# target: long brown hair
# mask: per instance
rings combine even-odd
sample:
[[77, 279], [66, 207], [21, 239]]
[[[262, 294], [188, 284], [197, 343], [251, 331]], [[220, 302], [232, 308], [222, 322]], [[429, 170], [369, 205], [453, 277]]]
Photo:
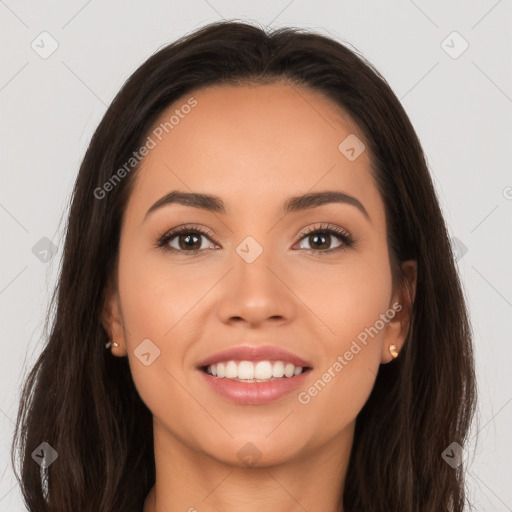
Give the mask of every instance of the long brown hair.
[[[453, 441], [464, 447], [474, 411], [476, 396], [471, 333], [465, 303], [446, 228], [420, 142], [402, 106], [383, 77], [363, 57], [332, 39], [302, 29], [288, 28], [267, 32], [253, 25], [231, 21], [213, 23], [159, 50], [131, 75], [111, 104], [94, 134], [81, 165], [71, 199], [61, 271], [46, 319], [55, 310], [45, 347], [28, 376], [23, 389], [12, 448], [12, 462], [28, 509], [32, 512], [123, 512], [137, 506], [142, 511], [143, 501], [155, 481], [152, 416], [135, 389], [127, 359], [114, 357], [103, 348], [107, 337], [100, 321], [107, 284], [116, 270], [122, 215], [136, 176], [136, 167], [118, 182], [103, 200], [93, 192], [102, 187], [142, 144], [156, 118], [174, 101], [200, 87], [222, 84], [268, 83], [277, 80], [321, 92], [344, 109], [361, 128], [371, 158], [373, 174], [385, 204], [388, 240], [395, 285], [403, 280], [399, 262], [415, 258], [418, 263], [417, 287], [408, 336], [399, 357], [387, 365], [381, 365], [373, 391], [356, 420], [355, 434], [341, 505], [345, 512], [462, 512], [466, 502], [464, 463], [453, 469], [440, 455]], [[42, 470], [30, 455], [44, 441], [59, 453], [57, 461]]]

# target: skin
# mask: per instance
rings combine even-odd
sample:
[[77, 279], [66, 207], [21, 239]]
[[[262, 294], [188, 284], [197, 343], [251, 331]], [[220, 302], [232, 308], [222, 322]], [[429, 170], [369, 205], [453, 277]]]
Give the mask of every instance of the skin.
[[[350, 133], [365, 140], [357, 125], [332, 102], [317, 92], [280, 83], [254, 86], [216, 86], [193, 92], [198, 104], [143, 160], [123, 218], [117, 281], [108, 295], [103, 318], [105, 329], [119, 345], [111, 350], [115, 356], [128, 357], [135, 385], [153, 415], [156, 471], [156, 483], [146, 499], [144, 512], [205, 511], [244, 512], [334, 511], [343, 487], [354, 431], [355, 419], [370, 395], [380, 365], [392, 360], [388, 345], [395, 344], [399, 352], [406, 336], [416, 279], [416, 264], [412, 261], [402, 264], [413, 291], [412, 298], [402, 289], [393, 290], [386, 232], [384, 204], [371, 175], [369, 150], [350, 162], [337, 148]], [[278, 345], [311, 362], [312, 371], [301, 389], [266, 405], [237, 405], [213, 392], [195, 368], [201, 360], [217, 352], [239, 344]], [[300, 404], [296, 395], [318, 380], [359, 335], [397, 302], [403, 307], [308, 404]], [[214, 237], [201, 237], [196, 247], [204, 249], [198, 256], [165, 252], [153, 245], [165, 231], [185, 223], [207, 229]], [[288, 197], [326, 190], [342, 191], [357, 198], [364, 206], [371, 220], [350, 204], [332, 203], [282, 216], [279, 208]], [[165, 206], [143, 220], [150, 205], [172, 190], [219, 195], [227, 205], [226, 215], [177, 204]], [[301, 235], [305, 229], [327, 223], [345, 229], [357, 242], [341, 251], [330, 250], [344, 242], [328, 236], [321, 255], [310, 252], [316, 241]], [[261, 245], [263, 253], [249, 265], [235, 249], [249, 235]], [[143, 339], [150, 339], [162, 353], [147, 367], [133, 353]], [[236, 455], [249, 441], [260, 451], [260, 459], [250, 467]], [[189, 96], [171, 105], [154, 126], [186, 102]], [[185, 251], [176, 236], [171, 244]]]

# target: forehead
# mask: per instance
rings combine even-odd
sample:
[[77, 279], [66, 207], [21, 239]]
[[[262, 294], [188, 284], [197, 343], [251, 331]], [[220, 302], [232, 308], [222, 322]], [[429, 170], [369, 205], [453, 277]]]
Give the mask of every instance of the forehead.
[[280, 207], [286, 197], [322, 189], [336, 189], [358, 196], [361, 201], [375, 201], [377, 192], [370, 173], [370, 157], [366, 149], [352, 162], [340, 151], [339, 145], [349, 137], [355, 137], [362, 142], [364, 138], [358, 126], [338, 105], [320, 93], [294, 85], [276, 84], [233, 86], [220, 85], [197, 90], [178, 99], [161, 114], [148, 133], [155, 144], [142, 162], [137, 174], [137, 183], [130, 200], [131, 206], [146, 207], [171, 190], [193, 191], [224, 197], [229, 209], [238, 210], [242, 208], [257, 210], [275, 201]]

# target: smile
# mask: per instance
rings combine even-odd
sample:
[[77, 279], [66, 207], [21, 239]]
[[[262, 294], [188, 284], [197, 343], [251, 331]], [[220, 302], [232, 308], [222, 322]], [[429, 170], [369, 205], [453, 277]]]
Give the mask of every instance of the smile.
[[[260, 361], [255, 364], [250, 361], [230, 361], [201, 368], [199, 373], [213, 391], [217, 394], [231, 402], [242, 405], [261, 405], [270, 403], [291, 393], [304, 384], [311, 372], [311, 368], [296, 367], [290, 363], [285, 365], [282, 361]], [[278, 376], [273, 376], [274, 368]], [[268, 376], [271, 368], [272, 376]]]
[[258, 361], [241, 361], [229, 360], [206, 366], [204, 370], [209, 374], [216, 377], [230, 379], [240, 382], [268, 382], [282, 378], [289, 378], [299, 375], [307, 369], [284, 361], [272, 361], [268, 360]]

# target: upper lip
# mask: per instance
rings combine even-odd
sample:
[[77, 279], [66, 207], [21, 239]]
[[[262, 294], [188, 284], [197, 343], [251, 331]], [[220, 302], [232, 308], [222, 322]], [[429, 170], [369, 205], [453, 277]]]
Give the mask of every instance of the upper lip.
[[282, 348], [274, 346], [260, 346], [256, 347], [247, 345], [243, 345], [230, 348], [214, 354], [205, 359], [198, 364], [198, 368], [206, 367], [219, 362], [233, 360], [259, 361], [266, 360], [278, 360], [291, 363], [297, 367], [307, 367], [311, 368], [311, 364], [298, 356]]

